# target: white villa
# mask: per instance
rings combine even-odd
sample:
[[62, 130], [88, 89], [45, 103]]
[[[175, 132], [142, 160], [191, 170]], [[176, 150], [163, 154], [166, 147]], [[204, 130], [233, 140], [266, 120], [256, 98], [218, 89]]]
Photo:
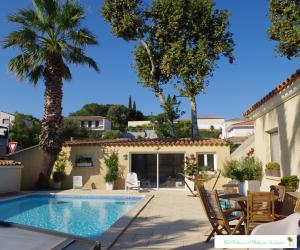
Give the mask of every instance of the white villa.
[[80, 127], [83, 127], [91, 130], [98, 131], [102, 131], [111, 130], [111, 122], [107, 118], [100, 116], [75, 116], [70, 118], [80, 121]]
[[197, 119], [198, 128], [199, 130], [203, 129], [208, 130], [212, 129], [212, 128], [216, 130], [220, 130], [222, 131], [221, 138], [225, 138], [225, 119], [221, 117], [211, 116], [202, 116]]
[[[248, 110], [244, 114], [245, 117], [255, 121], [255, 130], [254, 143], [255, 155], [265, 164], [269, 162], [278, 162], [281, 167], [281, 176], [294, 175], [300, 176], [300, 161], [299, 157], [300, 149], [300, 69], [294, 74], [292, 75], [257, 102]], [[280, 178], [272, 177], [274, 178], [264, 177], [263, 182], [267, 183], [268, 185], [277, 184]]]

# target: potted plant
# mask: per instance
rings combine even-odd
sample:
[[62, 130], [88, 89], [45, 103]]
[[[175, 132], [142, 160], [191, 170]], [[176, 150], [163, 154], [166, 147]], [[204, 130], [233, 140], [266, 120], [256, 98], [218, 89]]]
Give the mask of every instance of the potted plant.
[[266, 166], [265, 172], [267, 176], [281, 177], [280, 176], [280, 165], [276, 162], [269, 162]]
[[298, 189], [299, 185], [299, 179], [296, 175], [292, 175], [290, 176], [286, 176], [282, 178], [281, 177], [281, 182], [278, 184], [281, 185], [285, 186], [287, 192], [294, 192]]
[[249, 189], [249, 191], [259, 191], [260, 189], [261, 182], [262, 176], [262, 163], [257, 158], [250, 156], [252, 157], [244, 157], [238, 160], [230, 160], [225, 163], [222, 175], [224, 176], [231, 179], [240, 181], [239, 182], [239, 191], [241, 195], [245, 195]]
[[104, 160], [106, 165], [108, 169], [106, 175], [105, 174], [106, 188], [108, 190], [113, 190], [113, 186], [118, 177], [118, 157], [117, 153], [113, 152], [109, 157]]
[[53, 181], [52, 186], [55, 189], [61, 189], [63, 180], [64, 180], [66, 176], [65, 171], [67, 159], [65, 152], [61, 151], [59, 154], [54, 166], [54, 170], [52, 178]]

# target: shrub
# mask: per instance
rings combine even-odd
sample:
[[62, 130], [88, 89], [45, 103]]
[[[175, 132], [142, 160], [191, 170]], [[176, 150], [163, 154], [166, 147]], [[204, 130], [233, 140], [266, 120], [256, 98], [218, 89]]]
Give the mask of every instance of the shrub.
[[242, 182], [246, 180], [261, 180], [263, 175], [262, 170], [262, 162], [256, 158], [254, 157], [245, 157], [238, 160], [229, 160], [224, 164], [224, 168], [222, 173], [225, 177], [238, 180]]
[[276, 162], [270, 162], [266, 164], [266, 169], [275, 169], [273, 170], [277, 169], [280, 169], [280, 164], [279, 164]]
[[105, 163], [108, 169], [108, 170], [105, 176], [105, 181], [108, 182], [114, 182], [118, 177], [118, 157], [117, 153], [113, 152], [109, 157], [105, 159]]
[[286, 191], [291, 192], [293, 192], [297, 190], [299, 185], [299, 179], [296, 175], [292, 175], [290, 176], [286, 176], [282, 178], [281, 179], [281, 183], [280, 181], [279, 185], [282, 185], [286, 187]]
[[102, 137], [102, 139], [115, 139], [120, 138], [122, 137], [122, 133], [118, 130], [111, 130], [103, 132]]

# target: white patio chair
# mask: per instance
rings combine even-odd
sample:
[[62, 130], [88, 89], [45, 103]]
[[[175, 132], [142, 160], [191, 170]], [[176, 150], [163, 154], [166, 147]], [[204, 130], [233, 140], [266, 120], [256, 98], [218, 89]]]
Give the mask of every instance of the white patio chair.
[[73, 176], [73, 189], [81, 189], [83, 185], [82, 182], [82, 176]]
[[[300, 233], [299, 221], [300, 219], [300, 213], [294, 213], [281, 220], [267, 223], [259, 225], [252, 230], [251, 235], [297, 235], [299, 239]], [[299, 241], [298, 243], [298, 248], [299, 246]]]
[[133, 188], [137, 188], [139, 192], [140, 190], [140, 181], [138, 179], [137, 174], [133, 172], [129, 172], [127, 175], [125, 186], [126, 191], [128, 191], [128, 189]]

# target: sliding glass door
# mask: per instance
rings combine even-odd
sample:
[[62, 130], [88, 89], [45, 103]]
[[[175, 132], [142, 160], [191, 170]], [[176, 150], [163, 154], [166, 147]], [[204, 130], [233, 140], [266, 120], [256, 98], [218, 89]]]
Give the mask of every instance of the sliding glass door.
[[156, 154], [148, 153], [150, 154], [142, 153], [144, 154], [137, 153], [131, 155], [131, 171], [137, 173], [139, 179], [141, 183], [141, 188], [158, 188], [185, 189], [183, 178], [179, 173], [184, 173], [184, 154], [164, 153]]

